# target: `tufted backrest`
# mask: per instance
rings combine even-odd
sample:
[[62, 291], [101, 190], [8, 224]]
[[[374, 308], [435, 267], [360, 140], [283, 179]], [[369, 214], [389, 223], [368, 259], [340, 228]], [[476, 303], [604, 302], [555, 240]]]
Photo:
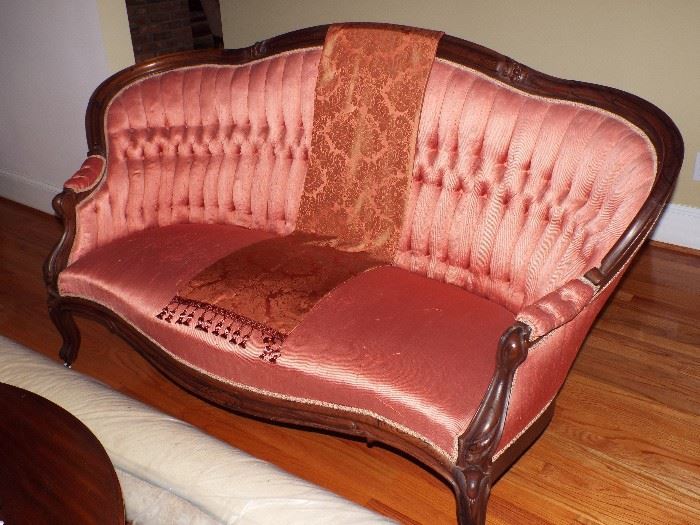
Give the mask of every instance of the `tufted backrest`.
[[244, 65], [207, 65], [182, 68], [151, 76], [130, 85], [114, 97], [106, 111], [105, 128], [108, 161], [107, 174], [93, 198], [78, 207], [79, 227], [84, 230], [71, 254], [71, 261], [95, 247], [127, 234], [150, 227], [181, 223], [224, 223], [288, 233], [293, 229], [306, 170], [313, 115], [313, 99], [320, 48], [285, 53]]
[[[420, 121], [412, 186], [395, 262], [398, 266], [460, 286], [515, 311], [598, 265], [638, 211], [649, 192], [655, 176], [655, 154], [644, 134], [625, 120], [590, 106], [529, 95], [467, 68], [442, 60], [435, 60], [426, 89]], [[284, 53], [243, 65], [201, 65], [160, 73], [131, 84], [113, 98], [106, 112], [107, 174], [93, 196], [77, 206], [79, 230], [70, 260], [114, 239], [145, 228], [183, 222], [232, 224], [285, 234], [293, 231], [306, 172], [313, 117], [314, 90], [321, 50], [317, 47]]]
[[645, 135], [630, 123], [607, 112], [579, 104], [534, 97], [466, 68], [439, 59], [433, 66], [423, 105], [415, 160], [413, 188], [396, 258], [397, 265], [462, 287], [497, 302], [514, 312], [598, 265], [640, 209], [654, 181], [656, 166], [655, 152]]

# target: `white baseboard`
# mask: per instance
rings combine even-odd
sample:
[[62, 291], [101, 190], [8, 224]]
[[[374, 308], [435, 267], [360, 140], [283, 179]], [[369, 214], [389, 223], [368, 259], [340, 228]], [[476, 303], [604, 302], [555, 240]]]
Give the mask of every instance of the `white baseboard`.
[[40, 181], [33, 180], [25, 176], [13, 172], [6, 169], [0, 168], [0, 196], [45, 212], [52, 214], [54, 213], [51, 205], [52, 198], [61, 191], [61, 189]]
[[[700, 250], [700, 208], [677, 204], [668, 204], [652, 234], [652, 239], [667, 243]], [[52, 214], [51, 200], [61, 189], [42, 182], [33, 180], [5, 169], [0, 168], [0, 196]]]
[[651, 238], [658, 241], [700, 250], [700, 208], [685, 205], [675, 204], [669, 204], [666, 208], [652, 233]]

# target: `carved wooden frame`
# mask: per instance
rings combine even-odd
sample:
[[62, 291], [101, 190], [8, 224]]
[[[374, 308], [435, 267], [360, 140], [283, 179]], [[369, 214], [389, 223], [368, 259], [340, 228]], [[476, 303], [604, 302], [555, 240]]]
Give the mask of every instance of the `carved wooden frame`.
[[[64, 234], [46, 262], [44, 270], [50, 315], [63, 337], [60, 355], [67, 365], [76, 358], [81, 336], [73, 320], [73, 313], [100, 321], [128, 342], [161, 372], [184, 389], [227, 409], [277, 422], [342, 433], [403, 450], [447, 480], [457, 497], [459, 523], [479, 525], [485, 523], [486, 507], [491, 485], [541, 434], [551, 419], [554, 406], [553, 402], [496, 461], [491, 461], [505, 426], [509, 396], [516, 369], [526, 358], [531, 343], [529, 326], [517, 322], [505, 331], [500, 340], [497, 352], [497, 367], [478, 410], [466, 431], [459, 437], [457, 462], [453, 463], [438, 455], [417, 438], [400, 432], [371, 417], [315, 405], [305, 405], [237, 389], [228, 384], [198, 373], [169, 357], [155, 343], [107, 308], [87, 300], [61, 296], [58, 290], [58, 275], [66, 266], [76, 233], [76, 205], [91, 194], [93, 189], [79, 193], [67, 188], [53, 200], [54, 209], [64, 225]], [[588, 104], [621, 116], [642, 130], [649, 138], [657, 153], [657, 175], [649, 197], [630, 225], [604, 258], [600, 266], [586, 273], [585, 277], [600, 288], [608, 283], [635, 253], [653, 227], [669, 198], [683, 158], [683, 142], [677, 128], [666, 114], [645, 100], [613, 88], [555, 78], [536, 71], [505, 56], [473, 43], [445, 35], [438, 44], [437, 57], [471, 68], [530, 94]], [[201, 64], [242, 64], [291, 50], [323, 45], [327, 26], [318, 26], [289, 33], [237, 50], [214, 49], [168, 55], [125, 69], [103, 82], [91, 97], [86, 115], [86, 127], [89, 155], [105, 155], [104, 116], [110, 100], [123, 88], [142, 78], [177, 68]]]

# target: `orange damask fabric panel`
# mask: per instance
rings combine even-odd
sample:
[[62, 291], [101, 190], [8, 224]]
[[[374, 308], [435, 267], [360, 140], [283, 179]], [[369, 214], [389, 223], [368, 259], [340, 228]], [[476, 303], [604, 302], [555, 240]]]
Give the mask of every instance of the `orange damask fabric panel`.
[[162, 320], [188, 326], [222, 337], [243, 348], [249, 345], [263, 350], [259, 357], [275, 362], [280, 355], [282, 343], [313, 306], [330, 291], [353, 276], [385, 263], [364, 252], [347, 252], [323, 245], [323, 237], [296, 231], [288, 236], [264, 240], [229, 254], [203, 270], [179, 290], [178, 294], [158, 316]]
[[227, 339], [238, 346], [261, 348], [260, 357], [274, 362], [279, 358], [283, 341], [322, 298], [343, 282], [369, 269], [391, 263], [396, 250], [411, 180], [417, 134], [423, 95], [441, 33], [382, 25], [350, 25], [331, 26], [328, 32], [319, 66], [309, 163], [295, 232], [287, 236], [262, 241], [232, 253], [202, 271], [185, 285], [158, 316], [162, 320], [190, 326]]
[[316, 87], [312, 138], [309, 162], [296, 228], [332, 237], [334, 246], [347, 251], [366, 250], [387, 261], [393, 259], [405, 210], [405, 204], [411, 178], [417, 133], [423, 96], [439, 39], [443, 33], [397, 26], [348, 24], [330, 26], [319, 65], [319, 74]]

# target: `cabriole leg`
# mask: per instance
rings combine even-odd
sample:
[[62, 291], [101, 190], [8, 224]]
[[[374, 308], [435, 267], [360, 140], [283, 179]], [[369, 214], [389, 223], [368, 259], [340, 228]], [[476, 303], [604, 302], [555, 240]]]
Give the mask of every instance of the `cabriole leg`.
[[479, 466], [472, 466], [465, 469], [466, 470], [455, 469], [455, 494], [457, 501], [457, 515], [459, 525], [485, 525], [486, 519], [486, 511], [491, 485], [490, 472], [484, 472]]
[[63, 342], [58, 354], [63, 361], [65, 366], [70, 367], [76, 358], [80, 344], [80, 333], [72, 314], [68, 309], [62, 308], [59, 301], [49, 301], [49, 314], [54, 324], [61, 335]]

